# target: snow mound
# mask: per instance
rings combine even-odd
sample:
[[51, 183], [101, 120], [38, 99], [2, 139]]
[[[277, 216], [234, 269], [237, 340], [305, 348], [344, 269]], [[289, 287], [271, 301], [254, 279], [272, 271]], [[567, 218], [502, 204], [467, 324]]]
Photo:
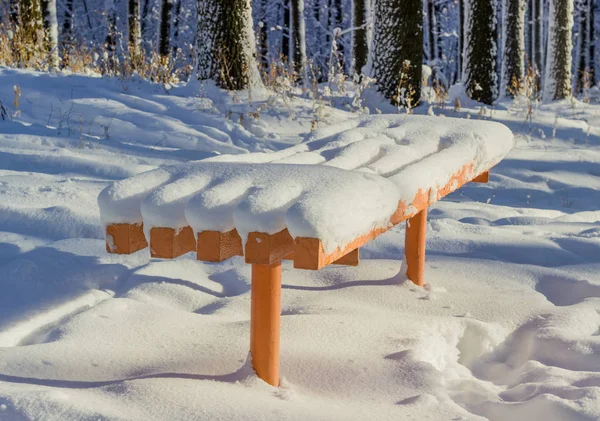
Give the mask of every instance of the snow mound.
[[236, 228], [244, 240], [250, 232], [276, 233], [287, 227], [292, 237], [308, 237], [321, 239], [326, 250], [331, 251], [376, 228], [385, 228], [400, 202], [408, 208], [406, 217], [413, 211], [410, 206], [419, 192], [429, 192], [429, 202], [440, 200], [438, 189], [451, 183], [453, 175], [468, 167], [472, 177], [497, 164], [513, 147], [513, 136], [509, 129], [498, 123], [417, 116], [397, 116], [391, 115], [357, 118], [316, 131], [303, 143], [278, 152], [219, 156], [200, 161], [160, 168], [114, 183], [101, 193], [98, 200], [103, 222], [107, 225], [115, 223], [144, 223], [147, 237], [152, 227], [182, 228], [189, 225], [197, 232], [210, 230], [226, 232]]

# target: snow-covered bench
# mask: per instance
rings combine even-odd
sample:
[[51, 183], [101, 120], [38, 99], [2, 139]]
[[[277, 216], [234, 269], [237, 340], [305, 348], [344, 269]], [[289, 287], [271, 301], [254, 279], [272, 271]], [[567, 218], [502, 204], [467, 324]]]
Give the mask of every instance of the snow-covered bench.
[[279, 348], [281, 259], [293, 260], [295, 268], [318, 270], [330, 264], [357, 265], [360, 247], [402, 221], [407, 220], [405, 255], [408, 278], [419, 285], [423, 285], [427, 207], [469, 181], [487, 182], [487, 171], [499, 162], [513, 146], [513, 136], [509, 129], [499, 123], [435, 117], [386, 115], [360, 118], [318, 130], [303, 143], [278, 152], [223, 156], [156, 169], [112, 184], [99, 195], [99, 203], [102, 220], [106, 226], [107, 252], [129, 254], [150, 246], [151, 256], [159, 258], [173, 258], [194, 250], [199, 260], [217, 262], [236, 256], [244, 256], [246, 263], [252, 264], [251, 354], [253, 365], [259, 377], [273, 385], [279, 383]]

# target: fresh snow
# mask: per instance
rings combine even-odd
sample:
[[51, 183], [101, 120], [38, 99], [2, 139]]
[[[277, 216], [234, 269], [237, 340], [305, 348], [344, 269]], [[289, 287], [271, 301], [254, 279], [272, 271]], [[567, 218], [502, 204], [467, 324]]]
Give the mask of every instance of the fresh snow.
[[[328, 267], [318, 272], [294, 270], [290, 262], [283, 262], [281, 388], [273, 388], [256, 378], [248, 364], [250, 270], [240, 257], [217, 264], [199, 263], [191, 253], [174, 260], [151, 260], [146, 250], [127, 256], [106, 254], [97, 195], [112, 183], [163, 166], [171, 169], [205, 157], [216, 164], [247, 157], [246, 166], [275, 159], [284, 163], [291, 149], [314, 142], [345, 133], [358, 116], [344, 110], [343, 98], [332, 98], [317, 131], [308, 137], [314, 117], [311, 101], [294, 98], [287, 109], [278, 103], [264, 108], [259, 119], [248, 117], [254, 107], [274, 103], [266, 96], [232, 97], [209, 86], [164, 87], [141, 81], [43, 74], [29, 71], [0, 69], [0, 98], [13, 120], [0, 122], [0, 420], [304, 420], [396, 420], [400, 419], [530, 421], [599, 420], [600, 408], [600, 105], [573, 101], [547, 104], [535, 109], [532, 122], [526, 120], [527, 104], [503, 102], [493, 109], [464, 103], [461, 110], [433, 108], [437, 120], [459, 117], [497, 121], [509, 127], [515, 135], [515, 148], [492, 170], [490, 184], [469, 184], [436, 204], [429, 211], [425, 288], [415, 287], [400, 274], [405, 227], [397, 226], [363, 248], [359, 267]], [[298, 153], [292, 160], [315, 164], [320, 154]], [[19, 110], [12, 105], [14, 84], [22, 90]], [[363, 105], [374, 113], [386, 105], [368, 100]]]
[[498, 163], [512, 148], [513, 136], [509, 129], [497, 123], [422, 116], [383, 115], [352, 119], [317, 131], [301, 144], [279, 152], [238, 155], [222, 155], [208, 160], [161, 168], [114, 183], [99, 195], [100, 216], [106, 225], [117, 223], [143, 224], [147, 240], [152, 227], [182, 228], [190, 225], [195, 232], [208, 231], [228, 232], [235, 228], [245, 242], [250, 231], [273, 234], [287, 228], [292, 237], [320, 238], [327, 253], [343, 247], [375, 228], [386, 228], [400, 201], [409, 207], [419, 191], [431, 191], [431, 202], [438, 201], [437, 190], [450, 183], [451, 177], [467, 165], [472, 164], [472, 175], [477, 175]]

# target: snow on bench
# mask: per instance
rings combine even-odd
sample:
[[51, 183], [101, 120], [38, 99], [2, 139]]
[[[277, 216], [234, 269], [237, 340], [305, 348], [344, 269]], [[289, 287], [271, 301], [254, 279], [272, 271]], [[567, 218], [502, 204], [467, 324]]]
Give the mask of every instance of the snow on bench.
[[358, 265], [358, 248], [403, 220], [408, 220], [405, 253], [408, 277], [420, 286], [423, 282], [427, 207], [469, 181], [487, 181], [487, 171], [503, 159], [513, 146], [513, 135], [505, 126], [493, 122], [423, 116], [382, 115], [355, 119], [321, 129], [308, 136], [305, 142], [278, 152], [218, 156], [209, 159], [160, 168], [115, 183], [102, 191], [98, 199], [102, 221], [106, 226], [107, 252], [128, 254], [150, 246], [151, 256], [162, 258], [172, 258], [196, 250], [198, 260], [218, 262], [240, 254], [252, 265], [252, 300], [251, 349], [253, 364], [259, 376], [271, 384], [277, 385], [279, 380], [279, 301], [282, 259], [292, 259], [296, 268], [316, 270], [333, 263]]

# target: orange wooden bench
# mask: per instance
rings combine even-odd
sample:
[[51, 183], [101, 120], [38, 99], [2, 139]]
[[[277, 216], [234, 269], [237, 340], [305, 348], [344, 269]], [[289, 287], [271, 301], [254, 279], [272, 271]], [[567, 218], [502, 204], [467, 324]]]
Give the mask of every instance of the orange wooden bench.
[[[406, 275], [415, 285], [424, 285], [425, 245], [428, 206], [469, 182], [488, 182], [488, 170], [500, 161], [513, 147], [513, 135], [507, 128], [497, 123], [415, 116], [376, 116], [354, 120], [318, 131], [301, 144], [279, 152], [217, 157], [212, 159], [162, 168], [114, 183], [101, 193], [99, 200], [102, 219], [106, 225], [107, 252], [129, 254], [149, 247], [152, 257], [170, 259], [194, 251], [200, 261], [220, 262], [235, 256], [244, 256], [245, 262], [252, 265], [250, 350], [253, 367], [260, 378], [276, 387], [279, 383], [281, 260], [292, 260], [295, 268], [317, 270], [331, 264], [358, 265], [360, 247], [403, 221], [407, 221], [405, 244]], [[337, 241], [331, 241], [326, 233], [319, 236], [319, 229], [331, 229]], [[383, 205], [371, 204], [370, 200], [382, 201]], [[333, 217], [322, 213], [336, 212]]]

